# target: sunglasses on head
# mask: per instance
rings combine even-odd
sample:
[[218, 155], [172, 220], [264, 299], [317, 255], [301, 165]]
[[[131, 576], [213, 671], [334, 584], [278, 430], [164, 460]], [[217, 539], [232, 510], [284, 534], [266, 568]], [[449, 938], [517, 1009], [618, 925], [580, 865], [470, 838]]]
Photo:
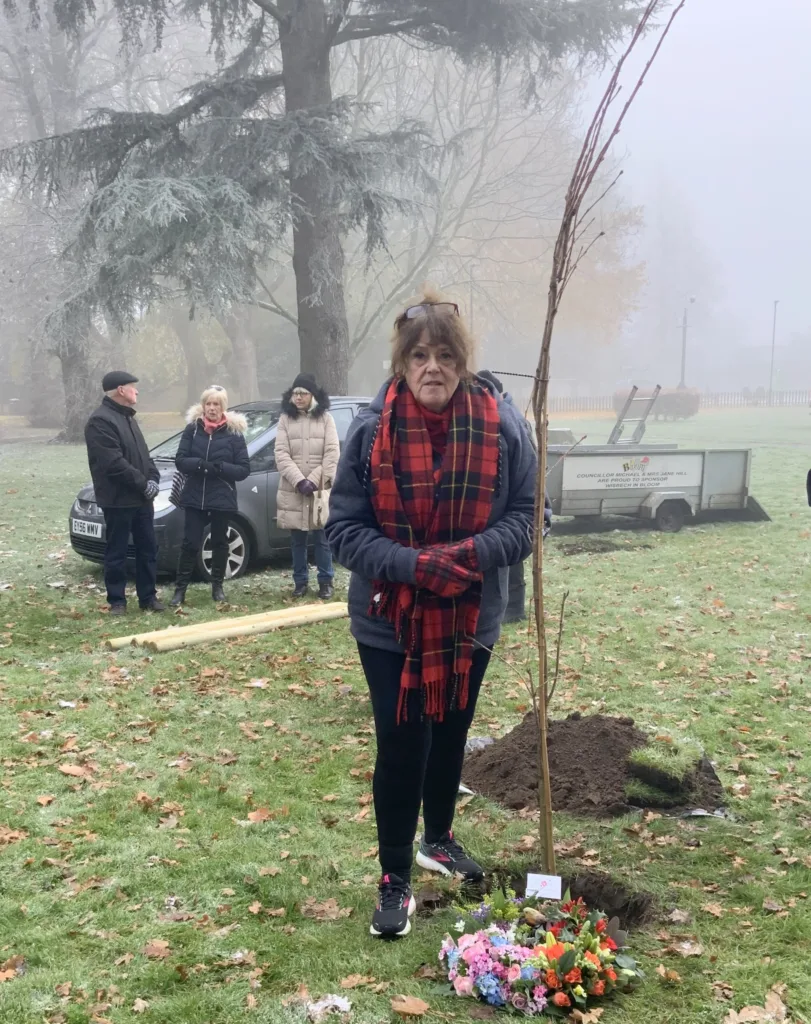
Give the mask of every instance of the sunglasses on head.
[[209, 386], [207, 390], [211, 391], [220, 392], [225, 392], [225, 387], [218, 385], [214, 384]]
[[405, 311], [396, 318], [395, 322], [395, 326], [399, 326], [409, 320], [415, 319], [421, 316], [426, 316], [431, 311], [439, 315], [450, 316], [459, 315], [459, 307], [456, 302], [428, 302], [422, 303], [408, 307]]

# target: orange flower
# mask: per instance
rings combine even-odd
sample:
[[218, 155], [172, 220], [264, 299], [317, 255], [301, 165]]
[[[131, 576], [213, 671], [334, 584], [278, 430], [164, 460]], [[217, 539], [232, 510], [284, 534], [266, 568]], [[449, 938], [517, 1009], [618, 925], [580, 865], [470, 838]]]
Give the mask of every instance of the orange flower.
[[545, 982], [547, 987], [551, 989], [560, 988], [560, 982], [555, 971], [550, 970], [545, 973]]
[[605, 976], [611, 981], [615, 983], [617, 979], [617, 975], [613, 968], [609, 968], [605, 972]]
[[618, 948], [616, 943], [611, 937], [607, 937], [600, 942], [600, 948], [609, 950], [614, 951]]
[[561, 1007], [567, 1007], [571, 1005], [569, 997], [564, 992], [557, 992], [553, 997], [552, 1001], [554, 1005]]
[[582, 979], [580, 968], [574, 968], [564, 976], [564, 980], [567, 984], [576, 985], [581, 983]]
[[542, 950], [545, 954], [549, 962], [559, 959], [565, 952], [565, 946], [560, 941], [542, 948]]
[[605, 983], [601, 980], [596, 980], [592, 985], [589, 990], [589, 994], [596, 996], [600, 996], [604, 995], [605, 989]]
[[598, 968], [602, 968], [602, 963], [599, 957], [595, 954], [590, 951], [585, 951], [584, 955], [585, 959]]
[[602, 934], [606, 930], [607, 924], [606, 919], [600, 919], [596, 923], [595, 928], [596, 934]]

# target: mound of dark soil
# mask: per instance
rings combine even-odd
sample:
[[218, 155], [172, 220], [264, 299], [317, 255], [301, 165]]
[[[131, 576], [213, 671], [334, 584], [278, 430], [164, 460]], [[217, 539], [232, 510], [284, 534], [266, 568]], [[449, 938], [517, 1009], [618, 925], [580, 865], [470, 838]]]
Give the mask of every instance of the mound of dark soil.
[[[627, 762], [630, 751], [646, 744], [646, 738], [629, 717], [617, 718], [599, 715], [583, 716], [574, 712], [567, 719], [550, 721], [548, 746], [554, 810], [589, 816], [612, 816], [628, 812], [630, 808], [625, 792], [626, 783], [632, 778]], [[529, 712], [515, 729], [489, 746], [466, 757], [463, 775], [464, 783], [477, 792], [513, 809], [537, 806], [537, 732], [533, 714]], [[700, 807], [711, 812], [724, 804], [723, 788], [708, 761], [703, 760], [690, 784], [690, 797], [683, 809]]]

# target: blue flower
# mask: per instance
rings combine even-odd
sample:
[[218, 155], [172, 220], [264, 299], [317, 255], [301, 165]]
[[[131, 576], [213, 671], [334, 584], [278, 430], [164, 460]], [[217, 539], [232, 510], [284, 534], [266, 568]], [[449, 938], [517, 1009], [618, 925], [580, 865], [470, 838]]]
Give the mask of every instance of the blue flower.
[[521, 970], [521, 980], [534, 980], [539, 976], [539, 972], [536, 968], [529, 965], [524, 965]]
[[460, 955], [458, 949], [450, 949], [446, 955], [448, 967], [452, 969], [457, 965]]
[[489, 938], [491, 945], [499, 947], [509, 945], [509, 941], [507, 937], [503, 935], [490, 935]]

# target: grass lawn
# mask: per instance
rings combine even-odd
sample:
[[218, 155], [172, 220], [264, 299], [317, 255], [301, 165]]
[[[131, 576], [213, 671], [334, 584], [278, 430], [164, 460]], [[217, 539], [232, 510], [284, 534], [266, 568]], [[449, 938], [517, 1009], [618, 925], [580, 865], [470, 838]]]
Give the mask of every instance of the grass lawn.
[[[5, 1024], [116, 1022], [224, 1024], [294, 1020], [280, 1000], [304, 983], [315, 996], [341, 991], [340, 981], [353, 973], [376, 981], [349, 991], [356, 1023], [390, 1020], [390, 997], [402, 992], [427, 999], [432, 1020], [464, 1020], [472, 1006], [415, 976], [421, 963], [435, 964], [441, 937], [455, 919], [451, 909], [420, 921], [407, 941], [375, 943], [366, 931], [378, 874], [369, 782], [375, 747], [366, 689], [345, 621], [151, 657], [131, 649], [114, 654], [103, 650], [104, 637], [157, 625], [133, 609], [122, 623], [107, 619], [100, 571], [72, 554], [66, 530], [70, 501], [88, 475], [83, 449], [15, 444], [0, 447], [0, 585], [0, 659], [0, 962], [22, 956], [26, 972], [0, 983], [0, 1020]], [[690, 423], [652, 425], [647, 439], [757, 447], [751, 490], [773, 517], [773, 523], [713, 524], [665, 535], [640, 528], [602, 535], [599, 555], [560, 528], [548, 544], [550, 608], [570, 590], [561, 679], [552, 712], [627, 714], [658, 728], [685, 732], [705, 746], [727, 788], [732, 818], [592, 821], [555, 816], [562, 845], [580, 837], [594, 863], [630, 887], [655, 894], [659, 918], [631, 939], [649, 977], [642, 990], [607, 1007], [603, 1022], [720, 1022], [731, 1008], [763, 1003], [770, 986], [783, 982], [792, 1020], [811, 1020], [811, 792], [809, 788], [811, 512], [805, 503], [804, 480], [811, 461], [811, 419], [806, 409], [705, 413]], [[458, 832], [488, 866], [529, 867], [534, 859], [523, 840], [534, 824], [476, 797], [459, 812]], [[526, 696], [509, 664], [494, 660], [472, 732], [479, 735], [506, 732], [525, 711]], [[229, 585], [229, 597], [245, 613], [282, 606], [291, 580], [276, 566]], [[194, 586], [185, 624], [217, 615], [203, 586]], [[502, 658], [520, 663], [525, 642], [513, 626], [502, 640]], [[561, 417], [559, 423], [602, 440], [610, 425]], [[696, 957], [667, 952], [689, 939]], [[570, 873], [582, 866], [561, 856], [560, 869]], [[664, 980], [655, 971], [660, 963], [680, 979]]]

